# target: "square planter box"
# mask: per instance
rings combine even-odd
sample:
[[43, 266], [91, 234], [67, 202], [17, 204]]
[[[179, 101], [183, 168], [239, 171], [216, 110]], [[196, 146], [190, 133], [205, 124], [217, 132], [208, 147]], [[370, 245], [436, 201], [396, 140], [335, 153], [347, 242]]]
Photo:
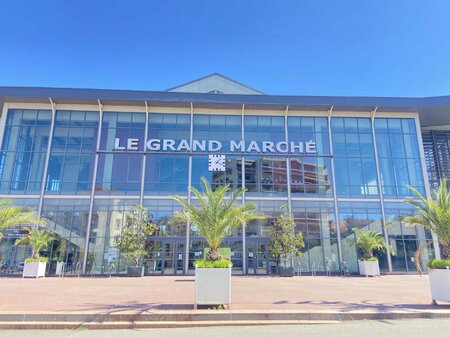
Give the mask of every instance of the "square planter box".
[[197, 305], [222, 305], [226, 304], [229, 308], [231, 301], [231, 268], [195, 268], [195, 298], [194, 309], [197, 309]]
[[429, 278], [430, 284], [433, 303], [434, 305], [438, 300], [441, 301], [450, 302], [450, 269], [431, 269], [429, 272]]
[[278, 273], [280, 277], [294, 277], [295, 273], [295, 271], [294, 267], [280, 267], [279, 265], [278, 269]]
[[127, 270], [127, 276], [130, 277], [140, 277], [144, 276], [144, 266], [134, 266], [132, 267], [128, 267]]
[[25, 262], [23, 272], [23, 276], [21, 277], [31, 277], [36, 278], [41, 277], [45, 277], [46, 263], [47, 262]]
[[371, 276], [380, 276], [380, 273], [378, 260], [376, 261], [362, 261], [358, 260], [359, 271], [360, 275]]
[[57, 262], [56, 267], [55, 275], [60, 276], [60, 277], [64, 275], [65, 269], [65, 263], [63, 262]]

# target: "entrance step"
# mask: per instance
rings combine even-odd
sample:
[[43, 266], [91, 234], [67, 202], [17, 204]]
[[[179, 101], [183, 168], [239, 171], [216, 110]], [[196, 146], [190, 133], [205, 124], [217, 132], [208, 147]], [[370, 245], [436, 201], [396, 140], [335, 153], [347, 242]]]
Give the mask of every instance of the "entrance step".
[[204, 326], [281, 325], [302, 324], [307, 325], [312, 324], [337, 323], [350, 320], [374, 320], [414, 318], [450, 318], [450, 309], [435, 309], [375, 310], [358, 310], [345, 312], [321, 311], [312, 312], [293, 310], [230, 310], [160, 310], [139, 312], [135, 311], [119, 311], [111, 313], [0, 313], [0, 330], [5, 329], [69, 329], [84, 328], [88, 329], [141, 328], [195, 327]]
[[141, 321], [135, 322], [125, 321], [103, 322], [74, 322], [52, 321], [43, 322], [41, 321], [7, 322], [0, 322], [0, 330], [12, 330], [16, 329], [25, 330], [30, 330], [35, 329], [44, 330], [55, 329], [53, 330], [98, 329], [133, 329], [156, 328], [174, 328], [197, 327], [226, 326], [248, 326], [271, 325], [307, 325], [330, 324], [337, 324], [341, 323], [340, 321], [322, 320], [236, 320], [214, 321], [207, 320], [205, 321]]

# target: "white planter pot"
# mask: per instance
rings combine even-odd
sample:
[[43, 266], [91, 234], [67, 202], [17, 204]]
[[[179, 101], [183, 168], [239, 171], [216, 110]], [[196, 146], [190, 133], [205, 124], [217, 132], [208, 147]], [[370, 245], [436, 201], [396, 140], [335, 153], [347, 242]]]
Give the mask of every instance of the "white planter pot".
[[25, 262], [23, 272], [23, 276], [21, 277], [31, 277], [36, 278], [41, 277], [45, 277], [46, 263], [47, 262]]
[[60, 276], [61, 276], [64, 274], [65, 268], [64, 270], [65, 263], [63, 262], [57, 262], [56, 268], [55, 275]]
[[431, 269], [429, 272], [429, 278], [430, 284], [433, 303], [434, 303], [438, 300], [441, 301], [450, 302], [450, 269]]
[[226, 304], [229, 308], [231, 301], [231, 268], [195, 268], [195, 298], [194, 309], [197, 309], [197, 305], [222, 305]]
[[380, 276], [380, 272], [378, 260], [374, 261], [364, 261], [358, 260], [359, 271], [360, 275], [371, 276]]

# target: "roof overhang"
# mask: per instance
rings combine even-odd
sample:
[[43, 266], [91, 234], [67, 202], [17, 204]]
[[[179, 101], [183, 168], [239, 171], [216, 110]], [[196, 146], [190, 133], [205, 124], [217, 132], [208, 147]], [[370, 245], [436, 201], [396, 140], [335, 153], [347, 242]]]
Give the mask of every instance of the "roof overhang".
[[333, 106], [333, 111], [371, 111], [377, 107], [378, 112], [418, 112], [423, 127], [450, 125], [450, 96], [418, 98], [383, 97], [353, 97], [331, 96], [296, 96], [213, 94], [148, 91], [111, 90], [95, 89], [44, 88], [38, 87], [0, 87], [0, 105], [4, 102], [49, 103], [49, 97], [58, 104], [97, 104], [99, 99], [104, 105], [129, 106], [145, 106], [145, 100], [150, 106], [189, 107], [193, 103], [195, 107], [202, 108], [221, 109], [226, 108], [230, 109], [239, 108], [244, 104], [247, 109], [270, 110], [284, 110], [288, 104], [291, 110], [323, 111]]

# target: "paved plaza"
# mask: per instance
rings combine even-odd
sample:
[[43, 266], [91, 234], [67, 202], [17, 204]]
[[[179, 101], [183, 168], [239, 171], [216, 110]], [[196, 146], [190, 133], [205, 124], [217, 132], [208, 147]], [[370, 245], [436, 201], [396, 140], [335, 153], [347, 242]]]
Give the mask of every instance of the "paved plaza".
[[246, 337], [250, 338], [277, 337], [289, 338], [308, 337], [340, 337], [344, 338], [353, 337], [377, 338], [382, 337], [422, 337], [447, 338], [450, 330], [450, 319], [414, 319], [409, 320], [355, 321], [345, 322], [340, 324], [302, 325], [279, 325], [215, 327], [164, 328], [156, 329], [110, 330], [25, 330], [21, 331], [15, 330], [5, 330], [0, 333], [0, 337], [15, 338], [29, 337], [38, 338], [69, 337], [73, 338], [84, 337], [115, 337], [120, 338], [127, 337], [202, 338], [227, 338]]
[[[428, 277], [413, 275], [390, 275], [377, 278], [353, 277], [316, 277], [306, 276], [289, 278], [237, 276], [232, 276], [232, 310], [278, 310], [318, 312], [324, 311], [347, 312], [366, 310], [371, 311], [409, 310], [414, 311], [450, 310], [450, 304], [441, 304], [437, 307], [431, 305]], [[33, 279], [11, 278], [0, 278], [1, 299], [0, 306], [0, 313], [116, 313], [124, 311], [142, 312], [156, 310], [188, 310], [193, 308], [194, 280], [193, 276], [153, 276], [140, 278], [115, 277], [107, 278], [78, 278], [74, 277]]]

